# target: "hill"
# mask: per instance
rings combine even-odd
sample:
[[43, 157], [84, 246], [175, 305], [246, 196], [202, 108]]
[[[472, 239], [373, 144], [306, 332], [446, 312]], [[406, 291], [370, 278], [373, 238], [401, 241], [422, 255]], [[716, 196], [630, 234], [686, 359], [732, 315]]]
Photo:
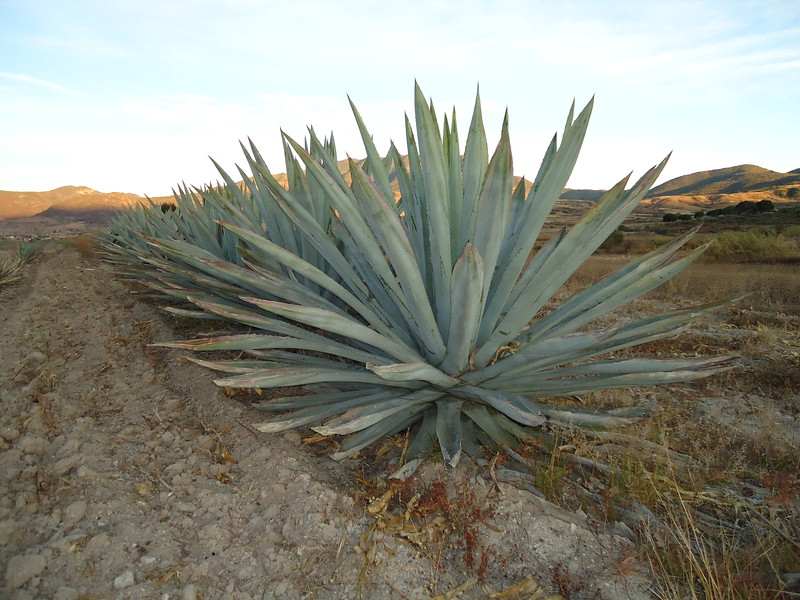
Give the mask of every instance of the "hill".
[[[0, 191], [0, 236], [47, 236], [68, 235], [107, 225], [118, 210], [136, 203], [148, 202], [145, 198], [134, 194], [120, 193], [102, 193], [84, 186], [66, 186], [44, 192], [24, 192]], [[800, 169], [781, 173], [753, 165], [741, 165], [729, 168], [698, 172], [678, 177], [653, 188], [637, 210], [643, 214], [650, 213], [657, 216], [665, 212], [706, 210], [746, 201], [769, 200], [773, 202], [797, 201], [800, 193]], [[551, 217], [551, 221], [560, 227], [573, 221], [602, 196], [604, 190], [582, 189], [565, 189]], [[349, 181], [348, 161], [339, 161], [339, 169]], [[288, 185], [287, 174], [276, 174], [276, 179], [284, 186]], [[157, 197], [154, 202], [170, 201], [172, 197]], [[515, 177], [515, 186], [520, 179]]]
[[794, 184], [800, 185], [800, 168], [796, 172], [780, 173], [753, 165], [741, 165], [733, 167], [698, 172], [678, 177], [653, 188], [648, 194], [649, 198], [664, 196], [690, 196], [724, 194], [734, 194], [746, 192], [764, 191]]
[[103, 193], [84, 186], [66, 186], [43, 192], [26, 192], [0, 191], [0, 236], [55, 236], [79, 233], [108, 224], [121, 209], [146, 200], [138, 195], [122, 193]]
[[41, 192], [28, 192], [0, 191], [0, 220], [23, 217], [29, 217], [43, 213], [49, 210], [53, 211], [50, 216], [60, 213], [91, 213], [99, 211], [115, 211], [137, 202], [142, 202], [146, 200], [138, 195], [117, 192], [107, 193], [100, 192], [84, 186], [64, 186], [53, 190]]

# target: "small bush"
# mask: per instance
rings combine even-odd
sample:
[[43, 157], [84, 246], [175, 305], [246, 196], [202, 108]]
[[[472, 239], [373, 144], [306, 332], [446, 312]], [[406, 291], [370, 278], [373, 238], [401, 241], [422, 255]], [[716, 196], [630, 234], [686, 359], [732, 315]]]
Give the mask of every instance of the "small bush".
[[622, 247], [625, 241], [625, 237], [622, 231], [618, 227], [618, 229], [611, 233], [607, 239], [600, 245], [600, 249], [606, 251], [612, 251], [615, 249]]
[[75, 246], [82, 259], [90, 258], [94, 256], [95, 243], [94, 239], [86, 235], [80, 235], [75, 240]]
[[788, 227], [781, 232], [783, 236], [788, 237], [800, 237], [800, 225], [794, 225], [789, 227]]
[[775, 262], [785, 262], [797, 257], [781, 238], [775, 237], [773, 229], [772, 235], [765, 235], [764, 228], [758, 228], [758, 230], [724, 232], [713, 242], [704, 255], [703, 259], [708, 262], [732, 262], [736, 263]]

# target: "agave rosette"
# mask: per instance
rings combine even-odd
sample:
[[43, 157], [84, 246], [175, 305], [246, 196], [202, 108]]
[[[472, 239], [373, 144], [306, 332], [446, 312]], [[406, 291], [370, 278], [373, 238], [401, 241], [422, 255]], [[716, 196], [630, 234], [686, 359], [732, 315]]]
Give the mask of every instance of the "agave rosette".
[[649, 404], [606, 411], [552, 405], [544, 399], [606, 389], [689, 381], [732, 367], [733, 358], [679, 359], [600, 357], [618, 350], [676, 334], [708, 306], [674, 311], [609, 327], [591, 328], [593, 322], [659, 285], [693, 262], [705, 248], [678, 254], [691, 233], [637, 259], [537, 317], [568, 278], [628, 216], [656, 180], [667, 160], [651, 169], [629, 188], [627, 177], [607, 192], [573, 228], [556, 235], [531, 257], [543, 225], [568, 180], [583, 141], [592, 108], [592, 101], [576, 116], [571, 108], [560, 144], [553, 137], [531, 188], [514, 184], [507, 118], [490, 161], [478, 97], [462, 156], [455, 114], [439, 128], [434, 108], [415, 87], [415, 130], [406, 117], [407, 157], [394, 146], [381, 158], [355, 106], [353, 112], [367, 152], [365, 161], [350, 160], [348, 180], [340, 172], [332, 139], [320, 141], [312, 128], [305, 146], [283, 134], [288, 184], [278, 183], [253, 144], [242, 147], [252, 174], [239, 169], [242, 185], [218, 167], [225, 185], [178, 193], [178, 210], [139, 209], [114, 225], [104, 241], [108, 258], [167, 298], [193, 306], [169, 308], [175, 314], [223, 319], [248, 327], [245, 332], [162, 344], [196, 351], [235, 350], [247, 355], [233, 360], [191, 360], [224, 374], [216, 383], [224, 387], [269, 389], [305, 385], [308, 395], [273, 397], [258, 406], [277, 415], [256, 428], [272, 432], [309, 425], [321, 434], [346, 436], [334, 458], [347, 458], [382, 437], [413, 427], [408, 457], [419, 457], [438, 446], [447, 465], [455, 467], [463, 451], [477, 454], [482, 446], [512, 445], [549, 423], [573, 427], [605, 428], [629, 424], [649, 414]]

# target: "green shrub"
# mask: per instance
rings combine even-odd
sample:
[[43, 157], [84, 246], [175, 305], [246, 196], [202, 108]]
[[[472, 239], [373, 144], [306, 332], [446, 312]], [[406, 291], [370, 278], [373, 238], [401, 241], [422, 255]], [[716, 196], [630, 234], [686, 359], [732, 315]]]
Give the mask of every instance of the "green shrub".
[[600, 245], [600, 249], [606, 251], [612, 251], [615, 249], [622, 247], [625, 241], [625, 237], [622, 231], [618, 227], [618, 229], [611, 233], [607, 239]]
[[760, 262], [781, 262], [792, 259], [794, 254], [781, 238], [775, 236], [774, 230], [769, 233], [770, 228], [754, 228], [753, 230], [724, 232], [713, 241], [704, 256], [704, 260], [708, 262], [728, 262], [737, 263]]

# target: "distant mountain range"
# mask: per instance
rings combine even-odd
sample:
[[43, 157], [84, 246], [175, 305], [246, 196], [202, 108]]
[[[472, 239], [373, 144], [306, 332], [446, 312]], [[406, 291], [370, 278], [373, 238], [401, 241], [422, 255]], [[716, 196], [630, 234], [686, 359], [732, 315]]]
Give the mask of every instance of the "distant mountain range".
[[43, 192], [24, 192], [0, 191], [0, 219], [37, 216], [55, 216], [66, 213], [81, 213], [86, 214], [86, 218], [91, 219], [93, 213], [101, 213], [116, 210], [145, 200], [136, 194], [116, 193], [103, 193], [84, 186], [66, 186]]
[[[24, 192], [0, 191], [0, 236], [21, 235], [57, 235], [95, 228], [110, 222], [116, 212], [133, 204], [147, 202], [145, 198], [135, 194], [98, 192], [87, 187], [66, 186], [44, 192]], [[740, 165], [734, 167], [694, 173], [675, 178], [652, 189], [642, 204], [644, 209], [673, 210], [693, 210], [737, 203], [743, 200], [759, 201], [766, 199], [774, 202], [791, 201], [800, 202], [800, 168], [784, 174], [753, 165]], [[574, 208], [582, 208], [598, 200], [605, 190], [577, 189], [566, 189], [561, 197], [564, 205], [575, 204]], [[170, 197], [158, 197], [154, 201], [170, 200]], [[346, 170], [347, 161], [341, 161], [341, 169]], [[277, 175], [278, 180], [285, 182], [285, 176]]]

